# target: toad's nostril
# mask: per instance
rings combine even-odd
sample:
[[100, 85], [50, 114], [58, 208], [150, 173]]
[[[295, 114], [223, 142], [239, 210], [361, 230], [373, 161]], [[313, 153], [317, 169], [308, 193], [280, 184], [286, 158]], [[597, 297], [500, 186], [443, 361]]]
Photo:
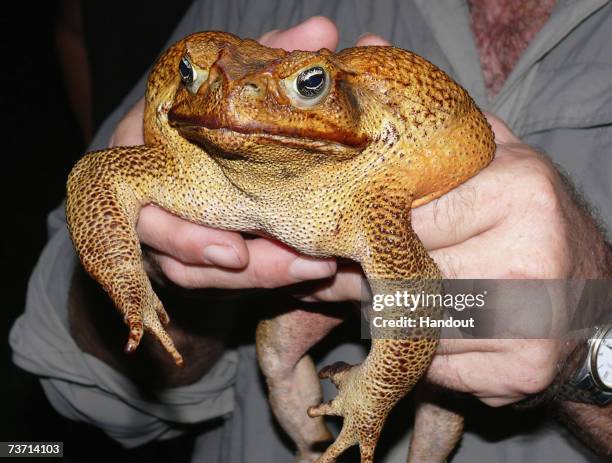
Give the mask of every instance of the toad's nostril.
[[255, 80], [246, 80], [243, 85], [243, 92], [250, 97], [255, 98], [261, 98], [264, 94], [265, 87], [259, 82]]
[[253, 91], [259, 92], [260, 91], [259, 87], [256, 83], [250, 82], [248, 82], [244, 85], [248, 88]]

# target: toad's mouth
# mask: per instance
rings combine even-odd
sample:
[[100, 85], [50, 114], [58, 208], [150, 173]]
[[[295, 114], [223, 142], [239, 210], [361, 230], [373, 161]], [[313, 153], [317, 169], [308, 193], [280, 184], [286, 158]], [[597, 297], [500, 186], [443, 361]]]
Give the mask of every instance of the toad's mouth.
[[292, 127], [271, 125], [255, 121], [243, 123], [223, 123], [217, 118], [205, 117], [192, 118], [171, 113], [169, 115], [170, 125], [177, 129], [185, 137], [196, 142], [215, 145], [222, 150], [226, 148], [232, 151], [244, 142], [245, 148], [249, 145], [275, 145], [315, 152], [345, 156], [352, 156], [360, 152], [365, 148], [369, 141], [366, 136], [360, 136], [348, 131], [333, 128], [313, 129], [302, 127]]
[[[214, 149], [214, 153], [227, 158], [251, 157], [253, 146], [271, 145], [282, 146], [289, 149], [293, 148], [298, 150], [329, 155], [333, 154], [338, 158], [351, 158], [363, 150], [332, 141], [294, 137], [263, 132], [244, 133], [225, 128], [215, 129], [209, 129], [197, 126], [190, 127], [184, 126], [179, 129], [187, 139]], [[244, 147], [244, 155], [239, 154]]]

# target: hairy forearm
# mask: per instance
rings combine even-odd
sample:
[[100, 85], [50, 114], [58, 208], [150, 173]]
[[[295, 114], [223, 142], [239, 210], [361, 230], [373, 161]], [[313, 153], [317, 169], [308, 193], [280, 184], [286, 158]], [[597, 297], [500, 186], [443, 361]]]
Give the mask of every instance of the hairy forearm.
[[[612, 244], [606, 240], [605, 228], [585, 199], [576, 189], [571, 181], [563, 171], [559, 170], [562, 191], [560, 205], [563, 209], [566, 221], [572, 225], [572, 232], [567, 238], [570, 256], [574, 256], [570, 278], [589, 279], [612, 279]], [[607, 309], [612, 310], [612, 306]]]
[[[569, 277], [578, 280], [604, 280], [608, 283], [612, 278], [612, 246], [606, 240], [604, 230], [584, 199], [579, 195], [565, 176], [561, 175], [566, 201], [561, 202], [566, 220], [573, 225], [573, 232], [568, 236], [569, 250], [573, 265]], [[554, 402], [554, 406], [561, 421], [588, 446], [608, 461], [612, 454], [612, 403], [602, 406], [561, 399], [558, 395]], [[553, 394], [557, 392], [560, 385], [568, 381], [582, 365], [587, 356], [587, 340], [573, 339], [564, 345], [563, 363], [560, 367], [558, 376], [550, 388]], [[590, 326], [594, 324], [609, 321], [612, 310], [612, 285], [606, 285], [609, 290], [597, 293], [596, 297], [582, 299], [580, 307], [582, 322]]]
[[[557, 399], [556, 404], [557, 413], [562, 422], [589, 447], [608, 461], [612, 455], [612, 403], [604, 406]], [[587, 261], [583, 266], [591, 271], [587, 278], [592, 278], [609, 280], [612, 275], [612, 247], [604, 241], [603, 236], [600, 234], [591, 236], [591, 251], [585, 257]], [[562, 380], [567, 381], [577, 370], [584, 361], [587, 355], [586, 340], [572, 342], [574, 344], [579, 343], [567, 360], [565, 365], [560, 374]], [[595, 308], [583, 308], [587, 310], [596, 310], [600, 313], [592, 315], [598, 320], [610, 320], [610, 311], [612, 311], [612, 284], [611, 289], [603, 294], [603, 298], [593, 301]]]
[[560, 418], [568, 427], [577, 436], [588, 446], [600, 455], [607, 461], [612, 457], [612, 403], [602, 407], [594, 405], [568, 401], [560, 401], [557, 407], [558, 414]]

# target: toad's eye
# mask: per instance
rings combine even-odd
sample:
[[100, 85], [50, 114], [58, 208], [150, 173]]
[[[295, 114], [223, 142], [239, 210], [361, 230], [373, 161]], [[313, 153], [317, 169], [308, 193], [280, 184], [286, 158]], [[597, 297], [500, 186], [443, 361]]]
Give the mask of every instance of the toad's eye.
[[183, 83], [188, 87], [196, 80], [197, 74], [191, 63], [187, 57], [183, 57], [180, 62], [179, 66], [179, 70]]
[[314, 98], [320, 95], [326, 88], [327, 76], [325, 70], [319, 66], [315, 66], [301, 72], [297, 77], [295, 83], [296, 89], [300, 95], [306, 98]]
[[304, 109], [312, 108], [319, 104], [328, 94], [332, 85], [332, 81], [329, 72], [321, 65], [312, 65], [301, 70], [282, 80], [282, 83], [285, 93], [289, 98], [294, 106]]
[[188, 90], [193, 93], [197, 93], [203, 82], [207, 80], [208, 76], [208, 72], [205, 70], [200, 68], [193, 64], [187, 56], [184, 56], [179, 63], [179, 72], [183, 83]]

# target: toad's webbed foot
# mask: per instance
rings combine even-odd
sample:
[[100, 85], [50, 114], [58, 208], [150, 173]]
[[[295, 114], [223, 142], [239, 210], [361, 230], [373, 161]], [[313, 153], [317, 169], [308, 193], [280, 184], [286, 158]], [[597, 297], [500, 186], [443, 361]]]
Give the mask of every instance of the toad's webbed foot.
[[[348, 448], [354, 445], [359, 445], [361, 457], [361, 463], [369, 463], [373, 462], [375, 448], [387, 416], [396, 401], [392, 399], [385, 400], [385, 392], [371, 390], [371, 384], [366, 380], [362, 365], [349, 365], [343, 362], [338, 362], [321, 370], [319, 374], [320, 379], [329, 378], [339, 390], [338, 395], [332, 400], [308, 409], [309, 416], [316, 417], [327, 415], [344, 417], [341, 431], [335, 441], [315, 463], [328, 463], [333, 462]], [[380, 394], [379, 400], [372, 400], [376, 394]]]
[[170, 319], [161, 302], [150, 286], [148, 282], [143, 282], [144, 289], [141, 292], [142, 296], [136, 304], [130, 300], [125, 303], [118, 306], [129, 329], [129, 336], [125, 348], [125, 353], [131, 353], [135, 351], [139, 344], [144, 330], [154, 335], [163, 347], [172, 357], [177, 366], [182, 366], [183, 362], [183, 358], [176, 348], [173, 342], [163, 326], [168, 324]]

